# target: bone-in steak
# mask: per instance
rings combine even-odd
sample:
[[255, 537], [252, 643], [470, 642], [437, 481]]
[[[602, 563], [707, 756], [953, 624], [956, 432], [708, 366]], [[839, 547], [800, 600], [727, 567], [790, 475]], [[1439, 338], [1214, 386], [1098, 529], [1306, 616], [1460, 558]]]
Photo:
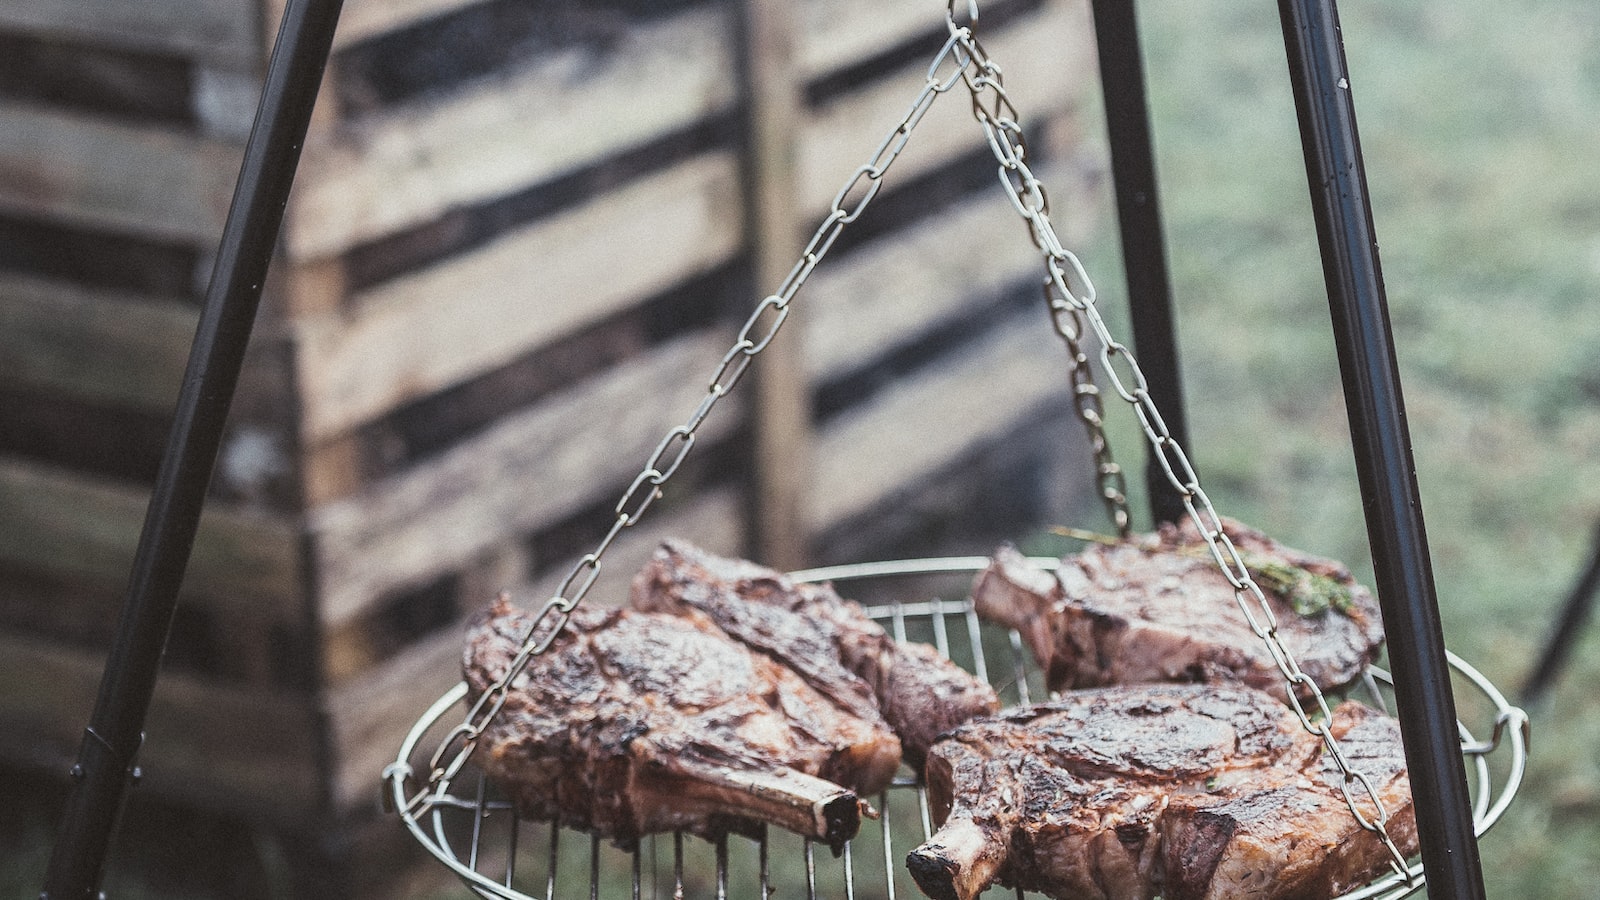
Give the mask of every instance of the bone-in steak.
[[[993, 882], [1078, 900], [1220, 900], [1227, 897], [1327, 899], [1387, 870], [1388, 851], [1351, 816], [1339, 784], [1343, 778], [1324, 756], [1320, 739], [1306, 732], [1285, 705], [1263, 693], [1235, 685], [1149, 685], [1075, 691], [1049, 703], [1015, 709], [969, 723], [934, 744], [925, 769], [937, 833], [908, 856], [908, 868], [927, 895], [938, 900], [970, 900]], [[1352, 701], [1336, 707], [1331, 726], [1351, 761], [1373, 782], [1389, 813], [1388, 832], [1405, 853], [1416, 852], [1415, 821], [1396, 722]]]
[[632, 599], [637, 609], [673, 613], [697, 611], [706, 615], [735, 640], [789, 667], [819, 691], [860, 715], [877, 708], [899, 737], [908, 763], [918, 768], [928, 747], [938, 735], [971, 718], [998, 710], [998, 698], [992, 686], [950, 662], [926, 644], [897, 642], [856, 603], [842, 598], [830, 585], [801, 583], [760, 564], [715, 556], [681, 541], [666, 540], [634, 581]]
[[[1239, 610], [1234, 590], [1196, 531], [1188, 524], [1112, 543], [1097, 543], [1063, 559], [1053, 573], [1032, 568], [1015, 549], [1002, 548], [974, 582], [973, 595], [979, 615], [1019, 631], [1044, 670], [1050, 690], [1132, 683], [1237, 679], [1263, 690], [1281, 691], [1284, 680], [1266, 646]], [[1278, 634], [1302, 670], [1323, 690], [1337, 689], [1359, 678], [1382, 644], [1382, 624], [1376, 601], [1342, 564], [1287, 548], [1255, 530], [1227, 520], [1223, 527], [1266, 596], [1278, 623]]]
[[[821, 693], [784, 666], [733, 641], [702, 615], [665, 615], [579, 607], [546, 652], [533, 658], [480, 739], [474, 760], [510, 792], [520, 815], [597, 832], [627, 846], [643, 834], [680, 829], [708, 835], [723, 830], [749, 831], [753, 822], [768, 822], [838, 846], [858, 830], [862, 795], [883, 790], [900, 764], [899, 742], [873, 708], [862, 716]], [[464, 672], [474, 699], [507, 670], [533, 622], [503, 597], [471, 627], [463, 659]]]

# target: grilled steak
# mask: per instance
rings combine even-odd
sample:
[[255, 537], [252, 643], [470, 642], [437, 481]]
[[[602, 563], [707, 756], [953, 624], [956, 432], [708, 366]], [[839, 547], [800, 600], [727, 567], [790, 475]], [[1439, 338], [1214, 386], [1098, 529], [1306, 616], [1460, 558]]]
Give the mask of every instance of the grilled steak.
[[734, 639], [794, 670], [817, 690], [863, 716], [867, 708], [879, 710], [899, 738], [907, 761], [919, 768], [927, 748], [938, 735], [975, 716], [994, 712], [1000, 705], [993, 687], [940, 656], [930, 645], [896, 642], [855, 603], [844, 599], [829, 585], [798, 583], [777, 571], [751, 562], [718, 557], [680, 541], [666, 541], [633, 582], [633, 606], [642, 610], [679, 613], [702, 612]]
[[[1264, 690], [1280, 691], [1284, 680], [1262, 639], [1255, 634], [1236, 603], [1235, 592], [1197, 532], [1189, 524], [1113, 543], [1092, 545], [1062, 561], [1052, 574], [1029, 566], [1015, 549], [1002, 548], [974, 582], [973, 597], [980, 616], [1019, 630], [1044, 672], [1051, 691], [1114, 684], [1235, 679]], [[1223, 526], [1272, 607], [1281, 640], [1305, 673], [1323, 690], [1340, 688], [1359, 678], [1382, 644], [1381, 618], [1374, 598], [1343, 565], [1286, 548], [1257, 531], [1228, 520]]]
[[[1343, 800], [1337, 768], [1323, 756], [1321, 740], [1306, 732], [1288, 709], [1271, 696], [1238, 685], [1146, 685], [1074, 691], [1051, 703], [1019, 708], [963, 725], [931, 748], [926, 769], [930, 802], [939, 830], [908, 856], [908, 867], [924, 893], [936, 900], [970, 900], [993, 882], [1075, 900], [1220, 900], [1224, 898], [1328, 898], [1386, 871], [1389, 854], [1376, 837], [1360, 828]], [[1352, 763], [1372, 780], [1390, 817], [1387, 831], [1405, 853], [1416, 851], [1415, 823], [1396, 722], [1352, 701], [1336, 708], [1331, 726]]]
[[[818, 692], [788, 668], [733, 641], [702, 615], [673, 616], [579, 607], [546, 652], [533, 658], [480, 739], [474, 760], [509, 791], [520, 814], [589, 830], [630, 846], [642, 834], [678, 829], [709, 835], [723, 830], [750, 831], [754, 821], [771, 823], [840, 847], [858, 828], [862, 805], [857, 796], [882, 790], [900, 765], [899, 741], [872, 708], [865, 717]], [[507, 670], [533, 620], [502, 598], [472, 626], [462, 661], [472, 697], [476, 698]]]

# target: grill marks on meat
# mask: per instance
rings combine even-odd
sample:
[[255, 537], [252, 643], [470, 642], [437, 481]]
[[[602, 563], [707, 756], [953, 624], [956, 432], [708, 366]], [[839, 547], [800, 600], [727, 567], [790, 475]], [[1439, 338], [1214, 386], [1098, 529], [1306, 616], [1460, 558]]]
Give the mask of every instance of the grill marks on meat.
[[842, 598], [830, 585], [797, 583], [781, 573], [755, 563], [714, 556], [679, 540], [664, 542], [633, 584], [632, 602], [637, 609], [671, 613], [701, 612], [734, 639], [794, 670], [813, 687], [861, 717], [879, 714], [900, 738], [907, 762], [919, 768], [927, 749], [939, 735], [969, 719], [996, 711], [1000, 704], [993, 687], [945, 659], [927, 644], [899, 644], [856, 603]]
[[[680, 829], [707, 835], [726, 830], [749, 832], [754, 822], [771, 823], [839, 847], [858, 830], [863, 795], [883, 790], [900, 764], [900, 743], [879, 717], [859, 718], [785, 667], [734, 642], [704, 616], [576, 608], [563, 632], [513, 683], [505, 703], [481, 737], [475, 761], [510, 792], [520, 815], [589, 830], [629, 846], [644, 834]], [[471, 628], [463, 659], [464, 673], [474, 699], [508, 669], [534, 620], [502, 598]]]
[[[925, 893], [936, 900], [970, 900], [994, 882], [1058, 897], [1088, 900], [1219, 900], [1232, 897], [1287, 898], [1331, 897], [1386, 870], [1389, 853], [1374, 836], [1361, 830], [1346, 806], [1333, 763], [1324, 761], [1320, 739], [1306, 732], [1282, 703], [1258, 691], [1231, 685], [1150, 685], [1074, 692], [1057, 701], [1012, 710], [960, 727], [931, 748], [926, 768], [930, 801], [939, 830], [908, 856], [908, 867]], [[1372, 781], [1390, 814], [1389, 833], [1406, 853], [1416, 850], [1415, 824], [1396, 722], [1356, 703], [1337, 707], [1331, 726], [1351, 759]]]
[[[1237, 605], [1234, 591], [1197, 532], [1188, 524], [1110, 544], [1094, 545], [1063, 559], [1053, 574], [1030, 567], [1014, 549], [1002, 548], [974, 582], [973, 597], [980, 616], [1020, 631], [1044, 672], [1051, 691], [1115, 684], [1236, 679], [1262, 690], [1282, 691], [1283, 678], [1261, 638], [1253, 632]], [[1375, 599], [1343, 565], [1282, 546], [1260, 532], [1229, 520], [1222, 525], [1263, 590], [1277, 620], [1280, 638], [1305, 673], [1323, 690], [1337, 690], [1360, 677], [1383, 643], [1381, 620]], [[1296, 612], [1295, 603], [1304, 599], [1279, 588], [1296, 579], [1322, 602], [1320, 611]]]

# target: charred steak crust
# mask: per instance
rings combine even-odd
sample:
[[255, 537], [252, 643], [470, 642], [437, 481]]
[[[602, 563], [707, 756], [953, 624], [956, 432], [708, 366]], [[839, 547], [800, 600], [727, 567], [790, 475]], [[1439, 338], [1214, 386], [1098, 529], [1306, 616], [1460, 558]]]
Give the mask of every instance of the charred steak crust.
[[789, 667], [822, 693], [864, 718], [880, 714], [900, 739], [906, 761], [919, 768], [929, 745], [941, 734], [975, 716], [999, 709], [998, 695], [990, 685], [940, 656], [934, 648], [923, 644], [897, 642], [856, 603], [841, 597], [829, 584], [800, 583], [772, 569], [747, 561], [718, 557], [681, 540], [665, 540], [633, 583], [632, 602], [636, 609], [659, 612], [703, 614], [735, 640]]
[[[939, 830], [907, 857], [908, 868], [921, 889], [936, 900], [970, 900], [994, 882], [1058, 898], [1201, 900], [1331, 897], [1386, 870], [1389, 854], [1379, 841], [1354, 822], [1339, 788], [1339, 775], [1323, 757], [1320, 739], [1306, 732], [1280, 701], [1241, 685], [1143, 685], [1076, 691], [1052, 701], [969, 722], [933, 745], [925, 768], [930, 805]], [[1416, 852], [1415, 825], [1395, 721], [1355, 703], [1337, 706], [1331, 726], [1379, 789], [1390, 815], [1389, 833], [1405, 852]]]
[[[790, 670], [734, 642], [702, 616], [673, 616], [579, 607], [555, 641], [513, 683], [502, 708], [482, 735], [474, 761], [509, 792], [521, 816], [555, 821], [631, 844], [644, 834], [680, 829], [707, 835], [726, 828], [750, 832], [757, 821], [771, 823], [840, 847], [859, 827], [860, 796], [883, 790], [900, 764], [899, 741], [880, 719], [855, 717]], [[473, 700], [507, 670], [533, 620], [503, 598], [473, 622], [463, 654], [463, 671]]]
[[[1167, 851], [1166, 870], [1173, 900], [1255, 895], [1291, 898], [1331, 897], [1351, 890], [1384, 871], [1388, 858], [1375, 837], [1362, 830], [1351, 814], [1339, 786], [1343, 776], [1332, 761], [1321, 754], [1304, 771], [1309, 782], [1271, 786], [1211, 803], [1209, 798], [1178, 798], [1170, 805], [1163, 823]], [[1417, 851], [1416, 818], [1404, 769], [1398, 723], [1364, 706], [1348, 702], [1337, 708], [1331, 726], [1350, 764], [1371, 780], [1390, 817], [1385, 830], [1405, 853]], [[1221, 834], [1235, 839], [1218, 840]]]
[[[1235, 592], [1193, 526], [1187, 523], [1110, 544], [1093, 544], [1063, 560], [1053, 573], [1031, 568], [1014, 548], [1002, 547], [975, 580], [972, 593], [979, 616], [1018, 630], [1043, 670], [1052, 691], [1126, 683], [1238, 680], [1262, 690], [1281, 691], [1283, 678], [1268, 650], [1238, 608]], [[1224, 520], [1223, 527], [1266, 595], [1278, 623], [1278, 634], [1301, 668], [1323, 691], [1338, 690], [1358, 679], [1376, 656], [1383, 640], [1381, 618], [1375, 598], [1342, 564], [1288, 548], [1237, 522]]]

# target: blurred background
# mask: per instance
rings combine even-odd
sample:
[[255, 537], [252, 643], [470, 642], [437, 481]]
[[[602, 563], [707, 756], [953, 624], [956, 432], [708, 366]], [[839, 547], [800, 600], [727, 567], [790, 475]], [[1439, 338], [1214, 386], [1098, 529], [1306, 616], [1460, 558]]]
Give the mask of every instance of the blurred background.
[[[788, 8], [729, 0], [347, 0], [178, 612], [131, 802], [105, 882], [111, 898], [466, 897], [377, 808], [379, 773], [422, 710], [456, 681], [461, 622], [502, 589], [538, 603], [605, 532], [617, 501], [667, 431], [690, 416], [755, 302], [780, 284], [836, 194], [904, 117], [944, 36], [943, 2], [814, 0]], [[32, 897], [41, 885], [69, 767], [89, 715], [281, 4], [259, 0], [87, 3], [15, 0], [0, 12], [0, 793], [12, 814], [0, 819], [0, 894]], [[1515, 695], [1593, 551], [1600, 511], [1600, 169], [1600, 8], [1580, 0], [1426, 0], [1405, 4], [1344, 0], [1340, 9], [1442, 615], [1450, 646]], [[1042, 554], [1064, 549], [1053, 525], [1108, 530], [1056, 340], [1038, 299], [1038, 254], [995, 180], [993, 159], [963, 97], [950, 96], [923, 118], [866, 213], [842, 232], [752, 378], [718, 403], [661, 501], [614, 545], [588, 602], [609, 603], [663, 533], [782, 566], [988, 551], [1005, 539]], [[1140, 8], [1193, 462], [1218, 509], [1298, 547], [1371, 570], [1276, 7], [1233, 0], [1145, 0]], [[1061, 236], [1083, 259], [1115, 329], [1128, 323], [1089, 13], [1080, 0], [994, 0], [983, 5], [981, 39], [1002, 68]], [[1534, 719], [1533, 761], [1520, 799], [1480, 845], [1490, 897], [1592, 897], [1600, 865], [1600, 640], [1587, 628]], [[1113, 449], [1136, 472], [1144, 454], [1129, 410], [1107, 407]], [[741, 40], [746, 17], [776, 16], [778, 40]]]

